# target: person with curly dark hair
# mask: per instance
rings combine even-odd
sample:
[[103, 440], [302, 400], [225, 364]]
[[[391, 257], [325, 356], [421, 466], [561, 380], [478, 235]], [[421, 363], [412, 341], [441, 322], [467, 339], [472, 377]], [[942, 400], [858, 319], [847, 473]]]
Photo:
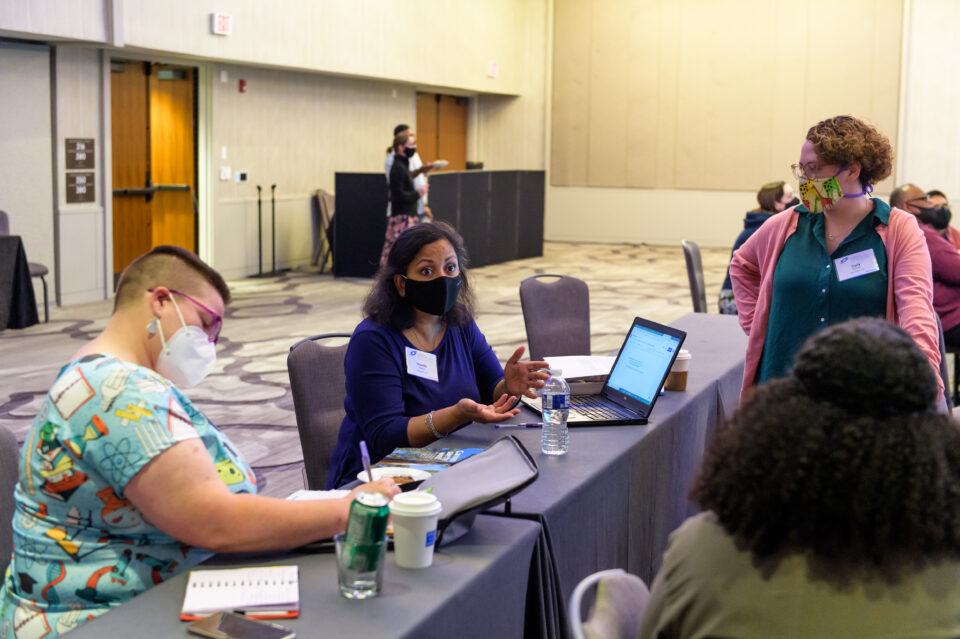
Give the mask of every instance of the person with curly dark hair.
[[366, 440], [373, 461], [383, 458], [396, 447], [423, 446], [445, 436], [465, 423], [501, 421], [518, 414], [513, 397], [522, 393], [536, 398], [534, 390], [542, 387], [548, 375], [537, 371], [548, 366], [545, 361], [519, 362], [525, 347], [518, 347], [503, 368], [474, 321], [471, 292], [467, 272], [467, 256], [462, 237], [446, 223], [420, 224], [405, 230], [392, 245], [385, 265], [379, 270], [364, 305], [365, 318], [354, 331], [345, 358], [346, 389], [345, 414], [332, 456], [327, 488], [335, 488], [355, 478], [361, 467], [358, 442]]
[[875, 183], [889, 176], [894, 158], [889, 141], [879, 130], [851, 116], [838, 116], [823, 121], [810, 128], [801, 149], [799, 164], [793, 165], [803, 203], [771, 218], [736, 251], [729, 268], [740, 324], [748, 335], [743, 384], [744, 398], [753, 386], [785, 375], [798, 349], [809, 336], [828, 326], [861, 316], [883, 317], [907, 331], [928, 358], [931, 368], [938, 372], [940, 361], [937, 325], [933, 305], [931, 264], [924, 237], [914, 216], [869, 196]]
[[926, 359], [906, 332], [878, 318], [859, 318], [827, 329], [812, 337], [799, 352], [790, 375], [759, 387], [711, 443], [690, 495], [705, 511], [689, 519], [674, 533], [653, 587], [639, 637], [677, 638], [696, 637], [960, 637], [960, 430], [948, 416], [936, 413], [937, 380]]

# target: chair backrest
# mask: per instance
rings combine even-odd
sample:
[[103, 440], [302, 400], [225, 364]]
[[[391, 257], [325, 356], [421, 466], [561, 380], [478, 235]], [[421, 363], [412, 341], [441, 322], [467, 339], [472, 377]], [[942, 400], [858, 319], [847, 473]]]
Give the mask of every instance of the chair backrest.
[[0, 236], [5, 236], [9, 235], [9, 219], [8, 214], [4, 211], [0, 210]]
[[[586, 283], [579, 279], [563, 275], [541, 274], [525, 278], [520, 285], [520, 298], [526, 332], [530, 359], [537, 360], [546, 356], [591, 355], [589, 289]], [[544, 282], [541, 278], [558, 278], [551, 282]]]
[[5, 572], [11, 556], [13, 535], [12, 522], [15, 510], [14, 489], [18, 478], [19, 462], [18, 464], [19, 449], [15, 436], [5, 426], [0, 426], [0, 580]]
[[351, 338], [349, 333], [329, 333], [310, 337], [298, 342], [291, 347], [287, 362], [297, 424], [302, 448], [307, 479], [307, 488], [314, 490], [324, 490], [330, 465], [330, 458], [336, 443], [341, 423], [345, 415], [344, 404], [346, 393], [345, 387], [344, 360], [348, 344], [327, 347], [318, 341], [329, 338]]
[[[644, 610], [651, 594], [642, 579], [621, 569], [611, 569], [597, 572], [584, 578], [575, 588], [572, 594], [568, 612], [570, 627], [570, 634], [573, 639], [634, 639], [638, 634]], [[595, 584], [597, 588], [596, 596], [588, 619], [584, 622], [581, 617], [581, 606], [585, 595]]]
[[682, 240], [682, 246], [683, 248], [694, 311], [698, 313], [708, 313], [702, 264], [700, 251], [698, 245], [692, 241]]
[[[938, 343], [940, 355], [940, 363], [939, 370], [944, 390], [944, 399], [946, 408], [948, 414], [952, 412], [953, 407], [952, 402], [948, 364], [946, 360], [947, 358], [945, 340], [941, 322], [939, 316], [935, 314], [938, 330]], [[960, 371], [954, 371], [956, 375]]]

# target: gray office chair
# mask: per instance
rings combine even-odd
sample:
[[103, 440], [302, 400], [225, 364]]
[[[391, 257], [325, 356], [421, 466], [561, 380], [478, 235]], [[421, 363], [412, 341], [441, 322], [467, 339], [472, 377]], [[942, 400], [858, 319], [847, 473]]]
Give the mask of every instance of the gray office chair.
[[682, 245], [686, 264], [688, 279], [695, 313], [708, 313], [707, 306], [702, 264], [700, 251], [698, 245], [692, 241], [682, 240]]
[[19, 449], [15, 436], [5, 426], [0, 426], [0, 578], [5, 574], [11, 555], [13, 544], [13, 532], [11, 523], [15, 512], [14, 489], [17, 482], [19, 465], [18, 461]]
[[345, 389], [344, 359], [348, 344], [337, 346], [324, 346], [317, 342], [329, 338], [351, 338], [349, 333], [329, 333], [310, 337], [300, 341], [292, 346], [288, 355], [287, 362], [297, 424], [303, 453], [308, 490], [321, 490], [325, 488], [331, 457], [345, 413], [344, 409]]
[[[584, 578], [574, 589], [569, 606], [570, 634], [573, 639], [633, 639], [637, 636], [641, 623], [642, 615], [650, 596], [649, 590], [642, 579], [621, 569], [611, 569], [597, 572]], [[586, 621], [581, 620], [581, 607], [584, 596], [595, 584], [597, 588], [593, 606]]]
[[[589, 289], [586, 283], [579, 279], [565, 275], [541, 274], [526, 278], [521, 282], [519, 292], [527, 338], [530, 360], [539, 360], [546, 356], [591, 355]], [[559, 278], [552, 282], [543, 282], [541, 278]]]
[[[40, 278], [43, 290], [44, 306], [44, 319], [45, 323], [49, 323], [48, 287], [45, 278], [49, 273], [48, 267], [39, 263], [28, 262], [29, 269], [31, 278]], [[6, 212], [0, 210], [0, 235], [4, 236], [9, 235], [9, 219]]]

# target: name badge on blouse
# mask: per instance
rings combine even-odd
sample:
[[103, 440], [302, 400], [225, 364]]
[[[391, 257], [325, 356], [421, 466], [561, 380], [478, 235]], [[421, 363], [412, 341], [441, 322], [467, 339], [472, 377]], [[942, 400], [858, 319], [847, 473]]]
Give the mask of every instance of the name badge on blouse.
[[407, 372], [412, 375], [434, 381], [438, 381], [437, 360], [435, 355], [427, 352], [423, 352], [413, 348], [407, 348], [406, 352]]
[[834, 260], [838, 280], [841, 282], [871, 273], [879, 271], [879, 266], [874, 252], [871, 248], [851, 255], [838, 258]]

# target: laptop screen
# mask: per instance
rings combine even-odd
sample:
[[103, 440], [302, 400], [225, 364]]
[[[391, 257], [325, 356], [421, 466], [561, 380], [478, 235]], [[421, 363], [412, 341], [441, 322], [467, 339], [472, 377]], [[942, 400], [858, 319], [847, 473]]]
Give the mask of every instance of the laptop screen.
[[605, 391], [615, 391], [614, 394], [650, 405], [654, 402], [662, 384], [683, 341], [682, 336], [675, 336], [650, 327], [635, 323], [625, 341], [606, 383]]

